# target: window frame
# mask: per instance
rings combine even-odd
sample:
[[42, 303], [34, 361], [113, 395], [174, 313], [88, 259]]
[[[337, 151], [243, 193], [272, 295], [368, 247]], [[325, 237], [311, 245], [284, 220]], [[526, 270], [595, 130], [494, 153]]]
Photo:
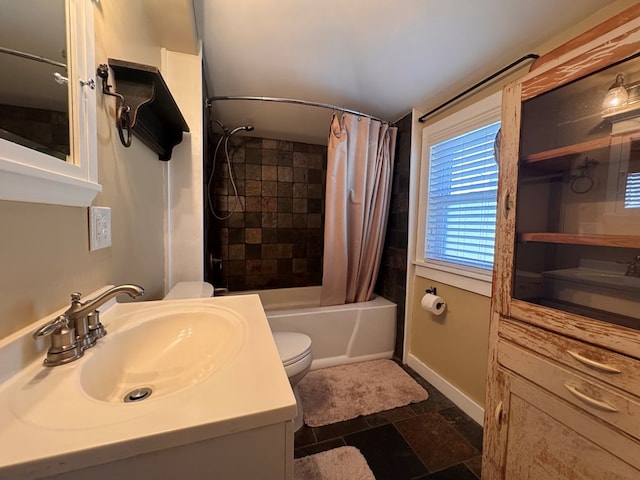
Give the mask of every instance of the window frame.
[[430, 157], [430, 147], [435, 144], [456, 137], [501, 120], [501, 108], [502, 92], [497, 92], [481, 100], [423, 128], [422, 133], [422, 147], [420, 163], [420, 180], [419, 189], [417, 229], [414, 265], [416, 269], [416, 275], [486, 296], [491, 297], [492, 270], [485, 270], [426, 259], [424, 255], [426, 234]]

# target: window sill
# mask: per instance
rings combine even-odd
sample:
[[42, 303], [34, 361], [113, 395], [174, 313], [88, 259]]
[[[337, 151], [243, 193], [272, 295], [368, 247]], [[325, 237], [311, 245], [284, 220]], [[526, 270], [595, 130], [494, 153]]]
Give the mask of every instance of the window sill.
[[443, 265], [414, 261], [416, 275], [421, 277], [430, 279], [484, 296], [491, 297], [492, 284], [491, 273], [485, 275], [444, 266]]

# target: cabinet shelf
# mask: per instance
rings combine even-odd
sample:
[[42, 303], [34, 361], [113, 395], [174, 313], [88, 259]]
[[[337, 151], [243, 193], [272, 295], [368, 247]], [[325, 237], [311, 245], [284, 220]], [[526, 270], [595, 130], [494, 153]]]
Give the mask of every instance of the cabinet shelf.
[[189, 128], [166, 84], [160, 73], [159, 69], [153, 66], [144, 65], [110, 58], [108, 63], [114, 73], [117, 83], [117, 89], [131, 108], [131, 132], [154, 152], [158, 154], [159, 159], [165, 161], [170, 160], [173, 148], [182, 141], [183, 132], [189, 132]]
[[519, 233], [519, 240], [522, 242], [532, 242], [561, 244], [584, 245], [597, 246], [631, 248], [640, 248], [640, 237], [627, 235], [590, 235], [563, 233], [544, 232]]
[[602, 148], [606, 148], [610, 146], [611, 142], [611, 136], [606, 136], [571, 145], [526, 155], [523, 160], [524, 163], [532, 163], [566, 157], [576, 156], [586, 152]]

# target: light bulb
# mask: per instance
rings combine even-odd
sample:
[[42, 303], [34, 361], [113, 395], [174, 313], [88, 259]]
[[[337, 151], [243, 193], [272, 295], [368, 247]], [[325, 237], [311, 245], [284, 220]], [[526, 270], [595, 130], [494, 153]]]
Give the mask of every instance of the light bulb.
[[624, 84], [624, 78], [622, 74], [618, 74], [614, 85], [610, 88], [605, 97], [602, 104], [602, 108], [604, 112], [608, 112], [617, 110], [627, 105], [628, 99], [628, 94]]

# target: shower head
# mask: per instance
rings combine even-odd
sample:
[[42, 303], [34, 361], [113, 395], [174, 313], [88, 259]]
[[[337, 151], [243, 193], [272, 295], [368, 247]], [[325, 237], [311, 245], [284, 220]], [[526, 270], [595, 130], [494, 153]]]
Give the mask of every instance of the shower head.
[[254, 127], [250, 125], [245, 125], [247, 126], [241, 126], [236, 128], [231, 131], [230, 131], [228, 135], [231, 136], [238, 132], [243, 130], [246, 131], [250, 131], [254, 130]]

